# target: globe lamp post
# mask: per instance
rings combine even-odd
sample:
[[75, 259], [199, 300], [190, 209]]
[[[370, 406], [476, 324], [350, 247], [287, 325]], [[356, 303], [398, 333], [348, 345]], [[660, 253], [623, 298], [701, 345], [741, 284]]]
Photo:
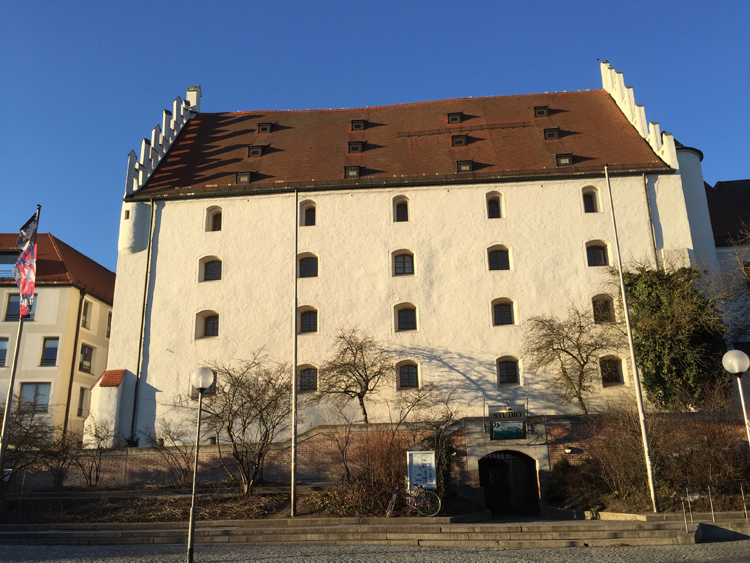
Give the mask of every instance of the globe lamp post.
[[199, 367], [192, 371], [190, 378], [192, 386], [198, 390], [199, 398], [197, 424], [195, 447], [195, 453], [193, 477], [192, 498], [189, 520], [189, 529], [187, 555], [187, 563], [193, 563], [194, 534], [195, 524], [195, 505], [198, 462], [201, 420], [202, 412], [202, 401], [204, 392], [214, 383], [214, 374], [212, 370], [207, 367]]
[[750, 446], [750, 424], [748, 424], [748, 417], [746, 408], [741, 380], [742, 374], [750, 368], [750, 359], [747, 354], [739, 350], [730, 350], [722, 358], [723, 367], [730, 373], [736, 376], [737, 380], [746, 429], [748, 436], [748, 442]]

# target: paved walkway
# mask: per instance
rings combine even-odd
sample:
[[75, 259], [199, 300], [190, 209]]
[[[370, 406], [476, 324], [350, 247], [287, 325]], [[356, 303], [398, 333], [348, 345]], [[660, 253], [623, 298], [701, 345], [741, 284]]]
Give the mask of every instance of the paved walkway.
[[[741, 541], [679, 546], [661, 546], [540, 549], [469, 549], [414, 547], [343, 546], [339, 547], [298, 546], [255, 547], [239, 545], [225, 546], [196, 546], [195, 563], [242, 562], [283, 563], [404, 563], [502, 562], [525, 563], [588, 563], [592, 562], [611, 563], [659, 563], [696, 562], [747, 563], [750, 559], [750, 541]], [[185, 561], [185, 547], [172, 545], [156, 546], [0, 546], [0, 561], [19, 563], [44, 562], [75, 563], [92, 563], [97, 562], [130, 563], [138, 561], [165, 563], [176, 563]]]

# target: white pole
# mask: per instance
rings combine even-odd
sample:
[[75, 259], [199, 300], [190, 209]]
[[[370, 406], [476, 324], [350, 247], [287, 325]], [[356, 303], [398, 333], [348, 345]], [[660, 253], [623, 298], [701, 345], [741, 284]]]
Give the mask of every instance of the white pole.
[[193, 563], [195, 523], [195, 508], [196, 488], [199, 457], [200, 428], [201, 424], [203, 394], [206, 389], [198, 389], [199, 397], [199, 403], [196, 435], [192, 493], [192, 499], [189, 520], [189, 529], [187, 555], [187, 563]]
[[639, 418], [646, 465], [648, 481], [654, 513], [658, 512], [657, 501], [654, 480], [654, 474], [648, 438], [639, 372], [636, 361], [627, 297], [625, 287], [620, 247], [611, 186], [608, 174], [608, 168], [606, 164], [604, 168], [610, 202], [612, 222], [614, 232], [617, 262], [617, 267], [622, 298], [631, 359], [634, 375], [634, 387]]
[[750, 425], [748, 422], [748, 417], [744, 397], [741, 379], [742, 373], [739, 373], [736, 378], [738, 385], [741, 402], [744, 418], [746, 430], [748, 437], [748, 441], [750, 445]]
[[298, 290], [298, 249], [299, 215], [298, 192], [295, 187], [295, 219], [294, 228], [295, 232], [294, 241], [294, 292], [293, 315], [293, 348], [292, 371], [292, 425], [291, 448], [290, 493], [291, 506], [290, 511], [290, 516], [294, 517], [296, 513], [296, 462], [297, 440], [297, 328]]

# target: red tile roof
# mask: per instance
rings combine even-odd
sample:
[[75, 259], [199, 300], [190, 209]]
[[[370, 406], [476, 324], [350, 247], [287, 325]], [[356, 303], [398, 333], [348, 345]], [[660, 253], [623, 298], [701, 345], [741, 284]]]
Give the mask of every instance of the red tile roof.
[[[606, 163], [613, 172], [670, 171], [669, 167], [652, 151], [604, 90], [593, 91], [460, 99], [356, 109], [222, 113], [201, 113], [190, 120], [145, 186], [133, 198], [161, 197], [190, 197], [207, 193], [232, 194], [299, 187], [372, 186], [457, 182], [601, 173]], [[555, 154], [573, 153], [575, 167], [556, 167]], [[457, 160], [474, 160], [474, 173], [456, 174]], [[344, 166], [361, 166], [360, 180], [344, 180]], [[251, 185], [236, 185], [237, 172], [254, 172]], [[468, 146], [452, 147], [451, 136], [458, 133], [468, 135]], [[348, 142], [365, 141], [363, 153], [348, 154]], [[559, 128], [560, 140], [544, 140], [543, 129]], [[448, 126], [447, 113], [463, 112], [462, 123]], [[351, 132], [351, 120], [367, 120], [364, 132]], [[549, 106], [549, 117], [534, 118], [534, 106]], [[262, 157], [248, 157], [248, 146], [264, 146]], [[273, 123], [271, 134], [258, 134], [258, 123]]]
[[[115, 274], [81, 253], [66, 244], [49, 233], [39, 233], [37, 239], [37, 265], [36, 282], [37, 286], [52, 285], [72, 285], [85, 290], [108, 304], [112, 305], [115, 282]], [[18, 250], [16, 244], [18, 233], [0, 233], [0, 250]], [[15, 281], [11, 278], [2, 278], [0, 285], [15, 285]]]
[[713, 188], [706, 184], [706, 194], [715, 242], [716, 246], [730, 246], [739, 242], [743, 238], [747, 238], [750, 233], [750, 179], [744, 180], [717, 182]]
[[[100, 387], [117, 387], [121, 384], [126, 371], [125, 369], [120, 369], [118, 370], [108, 370], [104, 371], [97, 382]], [[96, 382], [92, 387], [96, 386]]]

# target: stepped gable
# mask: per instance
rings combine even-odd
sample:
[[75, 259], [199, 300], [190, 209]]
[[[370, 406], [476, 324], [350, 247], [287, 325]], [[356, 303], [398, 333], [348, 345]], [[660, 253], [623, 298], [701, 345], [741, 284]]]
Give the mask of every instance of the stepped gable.
[[[592, 174], [601, 174], [606, 163], [613, 172], [667, 172], [671, 170], [651, 149], [605, 90], [560, 93], [456, 99], [357, 109], [288, 111], [261, 111], [230, 113], [198, 113], [186, 125], [145, 185], [128, 199], [146, 199], [152, 197], [193, 197], [205, 194], [226, 194], [273, 191], [299, 187], [322, 189], [326, 187], [404, 185]], [[573, 166], [557, 167], [555, 154], [573, 154]], [[473, 172], [457, 174], [456, 161], [473, 160]], [[361, 166], [359, 179], [344, 179], [345, 166]], [[558, 128], [560, 139], [545, 140], [544, 129]], [[250, 184], [237, 184], [237, 173], [252, 172]], [[466, 135], [466, 146], [453, 146], [451, 135]], [[363, 141], [362, 152], [349, 153], [349, 142]], [[550, 113], [545, 117], [535, 117], [534, 107], [546, 106]], [[352, 131], [352, 120], [365, 120], [364, 131]], [[460, 111], [461, 123], [449, 124], [447, 115]], [[249, 147], [262, 146], [262, 156], [252, 156]], [[271, 133], [259, 133], [259, 124], [271, 124]]]
[[[36, 286], [53, 285], [72, 285], [85, 290], [108, 304], [112, 305], [115, 282], [115, 274], [55, 237], [49, 233], [37, 233], [37, 265]], [[18, 233], [1, 233], [0, 238], [0, 250], [9, 250], [18, 251], [16, 244]], [[11, 278], [0, 279], [0, 285], [15, 285], [15, 281]]]

